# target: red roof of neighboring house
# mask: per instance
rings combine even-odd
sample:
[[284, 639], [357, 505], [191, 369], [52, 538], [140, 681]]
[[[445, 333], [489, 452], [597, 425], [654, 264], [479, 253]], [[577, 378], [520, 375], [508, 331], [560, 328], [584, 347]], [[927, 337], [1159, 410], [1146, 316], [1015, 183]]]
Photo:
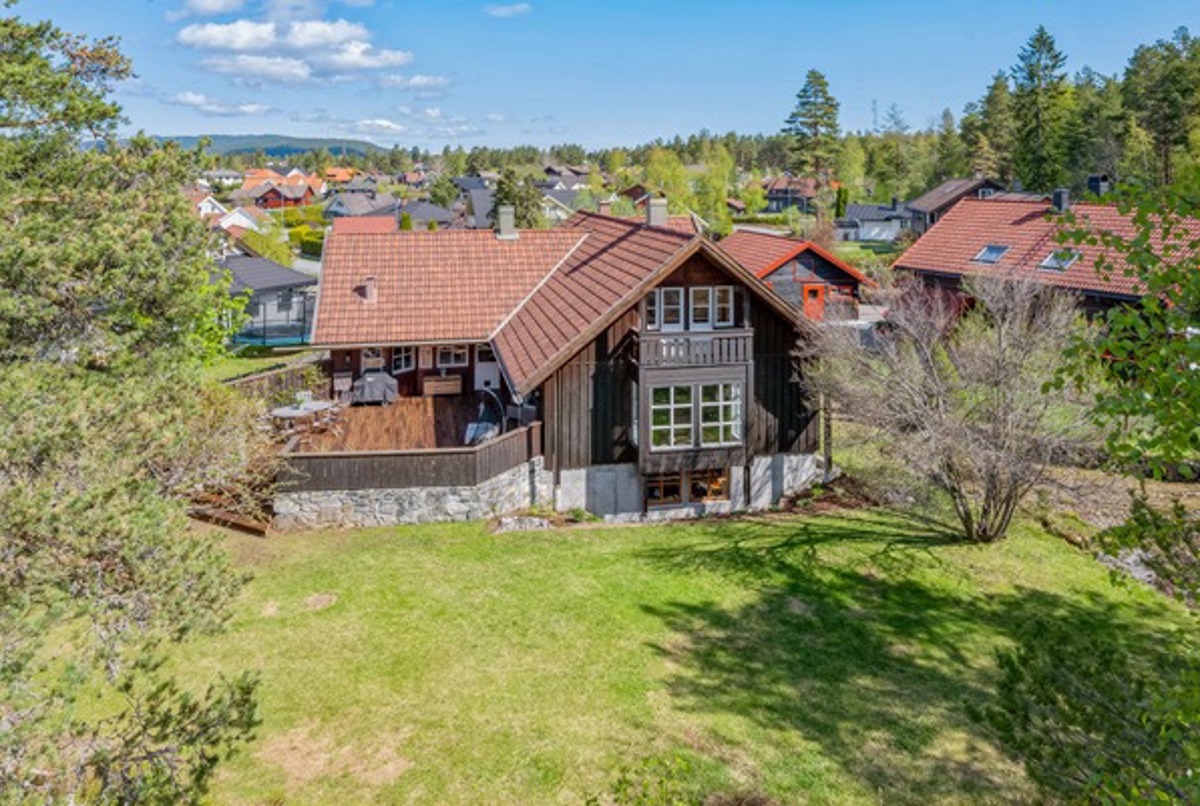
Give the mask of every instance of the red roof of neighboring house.
[[877, 284], [854, 267], [810, 241], [739, 229], [719, 242], [719, 247], [761, 280], [805, 251], [811, 251], [863, 284], [873, 287]]
[[[679, 214], [677, 215], [669, 215], [665, 224], [665, 228], [677, 232], [689, 235], [695, 235], [699, 233], [700, 229], [693, 214]], [[639, 224], [645, 223], [646, 218], [645, 214], [621, 217], [625, 220]]]
[[396, 220], [389, 216], [369, 216], [353, 217], [341, 216], [333, 219], [332, 224], [334, 233], [358, 234], [370, 233], [379, 234], [399, 231]]
[[250, 189], [266, 182], [282, 182], [283, 177], [273, 170], [269, 169], [254, 168], [247, 170], [244, 174], [244, 178], [243, 189]]
[[354, 177], [354, 169], [350, 168], [336, 167], [330, 167], [325, 169], [324, 174], [326, 181], [337, 183], [343, 183], [348, 182]]
[[[1046, 201], [1016, 201], [964, 198], [954, 206], [895, 262], [892, 268], [957, 276], [976, 274], [1023, 277], [1061, 287], [1112, 295], [1135, 297], [1140, 294], [1134, 278], [1122, 274], [1119, 256], [1100, 245], [1060, 245], [1055, 238], [1058, 228], [1053, 209]], [[1136, 229], [1130, 216], [1122, 214], [1114, 204], [1076, 203], [1072, 207], [1080, 226], [1088, 226], [1098, 232], [1111, 232], [1122, 237], [1134, 237]], [[1041, 268], [1040, 264], [1053, 254], [1066, 249], [1078, 250], [1080, 257], [1064, 270]], [[987, 245], [1007, 246], [1008, 250], [993, 264], [977, 263], [976, 258]], [[1117, 270], [1105, 279], [1095, 270], [1095, 259], [1105, 253]], [[1187, 227], [1190, 238], [1200, 238], [1200, 220], [1192, 220]]]
[[223, 230], [228, 233], [234, 240], [241, 240], [249, 230], [243, 227], [236, 225], [230, 225]]
[[[821, 186], [816, 177], [807, 176], [803, 177], [790, 177], [782, 176], [763, 181], [763, 186], [767, 193], [785, 193], [789, 191], [794, 195], [803, 197], [812, 198], [816, 196]], [[841, 186], [835, 179], [827, 182], [829, 187], [835, 190]]]

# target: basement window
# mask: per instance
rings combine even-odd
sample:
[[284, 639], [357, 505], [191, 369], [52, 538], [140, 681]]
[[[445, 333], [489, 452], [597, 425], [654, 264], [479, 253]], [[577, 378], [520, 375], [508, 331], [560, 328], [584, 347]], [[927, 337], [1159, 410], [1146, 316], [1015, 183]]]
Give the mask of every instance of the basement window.
[[1080, 253], [1076, 250], [1066, 249], [1053, 252], [1049, 255], [1039, 264], [1039, 268], [1052, 271], [1065, 271], [1079, 259]]
[[1006, 245], [989, 244], [982, 249], [974, 258], [974, 262], [988, 264], [996, 264], [1010, 248]]

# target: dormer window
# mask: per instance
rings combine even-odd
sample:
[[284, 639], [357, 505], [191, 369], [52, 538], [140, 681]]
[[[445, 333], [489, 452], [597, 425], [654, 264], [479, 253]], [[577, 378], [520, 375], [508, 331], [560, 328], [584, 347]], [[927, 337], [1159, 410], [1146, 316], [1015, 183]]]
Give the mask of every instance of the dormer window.
[[998, 263], [1003, 256], [1011, 248], [1006, 245], [989, 244], [982, 249], [974, 258], [974, 262], [986, 264], [993, 264]]
[[991, 197], [994, 193], [994, 189], [990, 188], [981, 188], [978, 192], [978, 198], [982, 199], [986, 199]]
[[1053, 252], [1049, 255], [1039, 264], [1039, 268], [1052, 271], [1065, 271], [1079, 259], [1080, 254], [1077, 250], [1065, 249]]

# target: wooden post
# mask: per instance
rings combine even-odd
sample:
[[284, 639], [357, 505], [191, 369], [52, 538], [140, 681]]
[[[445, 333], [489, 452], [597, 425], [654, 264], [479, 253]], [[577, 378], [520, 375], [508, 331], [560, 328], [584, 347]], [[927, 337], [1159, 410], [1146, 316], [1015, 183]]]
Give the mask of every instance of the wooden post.
[[824, 485], [830, 483], [833, 479], [832, 434], [832, 413], [829, 406], [828, 398], [822, 393], [820, 400], [820, 406], [822, 421], [822, 448], [824, 465], [823, 480]]

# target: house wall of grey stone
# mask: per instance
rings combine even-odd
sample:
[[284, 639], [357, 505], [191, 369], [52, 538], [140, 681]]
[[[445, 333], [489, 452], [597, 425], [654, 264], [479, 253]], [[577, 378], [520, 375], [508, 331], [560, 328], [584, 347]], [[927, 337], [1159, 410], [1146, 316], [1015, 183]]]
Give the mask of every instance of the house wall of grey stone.
[[749, 510], [754, 511], [765, 510], [779, 503], [781, 498], [798, 492], [814, 483], [821, 475], [821, 463], [815, 454], [773, 454], [775, 455], [753, 457], [750, 468]]
[[554, 503], [553, 475], [545, 469], [543, 458], [538, 457], [475, 486], [288, 492], [277, 493], [274, 504], [275, 514], [273, 526], [280, 531], [326, 527], [361, 527], [436, 522], [477, 520], [534, 506], [550, 506]]

